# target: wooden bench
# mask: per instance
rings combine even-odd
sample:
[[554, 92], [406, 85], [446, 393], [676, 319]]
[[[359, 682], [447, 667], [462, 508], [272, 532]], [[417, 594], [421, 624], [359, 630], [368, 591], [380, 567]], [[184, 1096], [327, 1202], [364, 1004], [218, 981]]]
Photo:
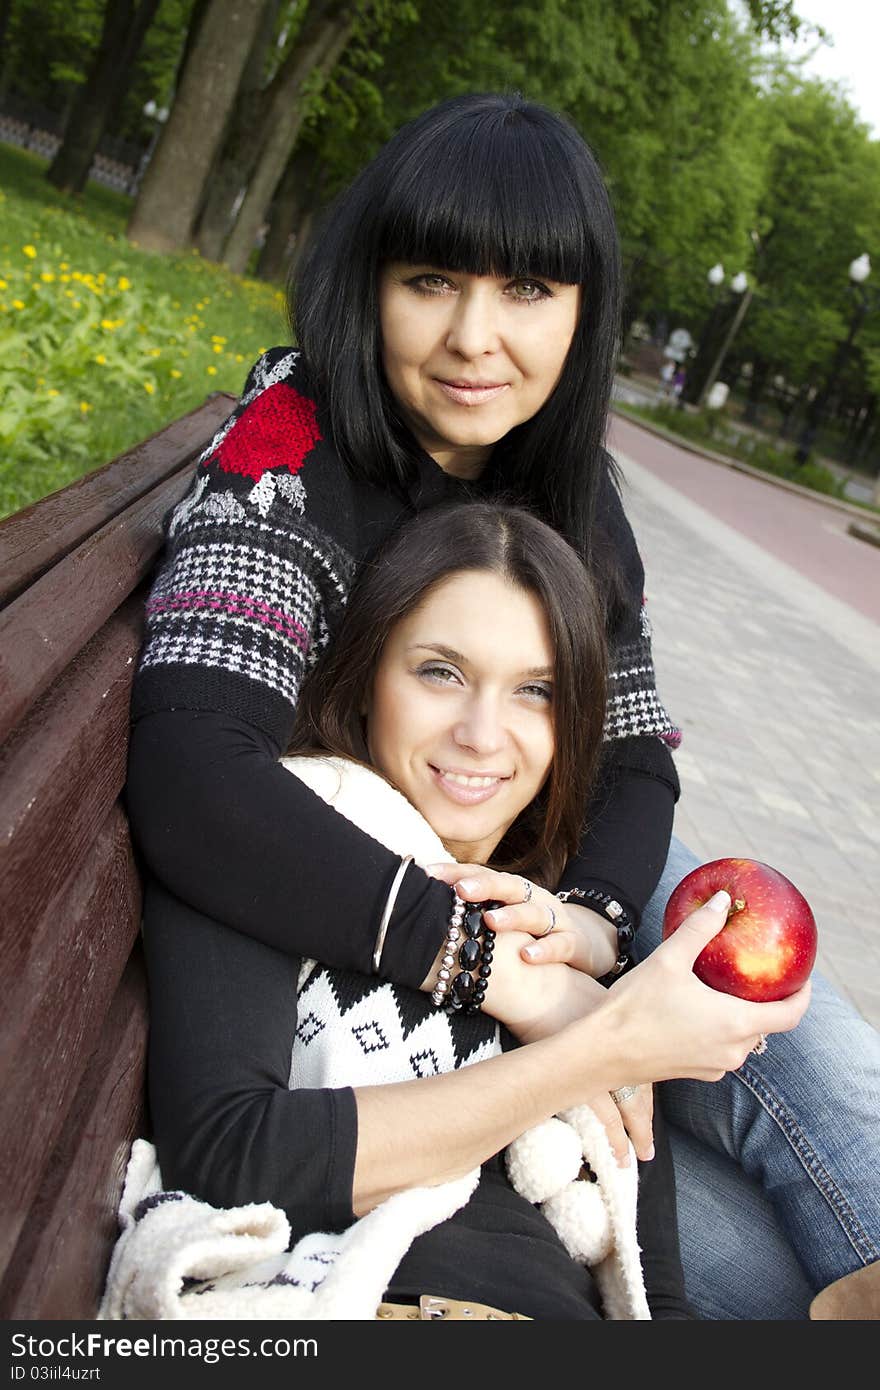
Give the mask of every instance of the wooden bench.
[[116, 1214], [130, 1141], [145, 1130], [144, 1083], [147, 1001], [139, 944], [141, 884], [120, 795], [125, 777], [130, 686], [141, 639], [144, 597], [162, 540], [162, 519], [187, 488], [195, 459], [234, 406], [234, 397], [219, 394], [114, 462], [0, 524], [0, 981], [4, 1006], [0, 1034], [0, 1319], [89, 1319], [95, 1317], [116, 1232]]

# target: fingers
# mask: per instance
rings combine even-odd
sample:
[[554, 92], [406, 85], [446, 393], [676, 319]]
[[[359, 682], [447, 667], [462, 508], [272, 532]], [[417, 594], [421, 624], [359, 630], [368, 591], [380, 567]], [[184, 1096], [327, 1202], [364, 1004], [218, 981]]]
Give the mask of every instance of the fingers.
[[590, 1098], [588, 1103], [590, 1108], [604, 1126], [609, 1143], [619, 1166], [624, 1167], [628, 1166], [630, 1161], [629, 1150], [629, 1143], [621, 1112], [607, 1093]]
[[638, 1087], [634, 1096], [620, 1104], [619, 1109], [624, 1126], [640, 1161], [648, 1161], [654, 1157], [653, 1122], [653, 1088], [648, 1085]]
[[811, 983], [809, 979], [796, 993], [783, 1000], [750, 1005], [751, 1014], [756, 1032], [767, 1034], [792, 1031], [799, 1023], [809, 1005], [811, 994]]
[[722, 930], [726, 922], [731, 903], [730, 895], [721, 891], [682, 921], [681, 925], [660, 947], [670, 955], [675, 952], [686, 957], [691, 967], [705, 946]]
[[581, 961], [583, 955], [589, 956], [589, 952], [585, 952], [582, 937], [577, 933], [558, 928], [545, 937], [524, 946], [521, 952], [522, 957], [531, 963], [562, 963], [571, 964], [578, 968], [585, 968]]
[[[563, 907], [551, 894], [535, 885], [530, 885], [527, 893], [527, 881], [520, 875], [492, 870], [479, 865], [463, 864], [439, 864], [427, 866], [428, 875], [441, 879], [453, 887], [462, 899], [473, 902], [495, 901], [503, 904], [501, 908], [486, 912], [486, 922], [495, 931], [515, 930], [528, 933], [539, 938], [549, 933]], [[547, 959], [564, 959], [553, 955]]]

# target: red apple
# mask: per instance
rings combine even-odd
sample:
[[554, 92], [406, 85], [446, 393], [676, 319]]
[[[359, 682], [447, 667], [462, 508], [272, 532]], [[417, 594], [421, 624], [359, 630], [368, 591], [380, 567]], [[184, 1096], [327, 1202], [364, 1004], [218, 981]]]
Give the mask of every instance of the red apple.
[[688, 874], [671, 894], [664, 917], [663, 940], [672, 934], [686, 917], [723, 889], [731, 896], [731, 907], [726, 925], [697, 958], [694, 969], [698, 977], [714, 989], [758, 1002], [783, 999], [798, 990], [808, 979], [816, 958], [817, 932], [813, 914], [805, 898], [789, 880], [768, 865], [748, 859], [725, 858], [706, 863]]

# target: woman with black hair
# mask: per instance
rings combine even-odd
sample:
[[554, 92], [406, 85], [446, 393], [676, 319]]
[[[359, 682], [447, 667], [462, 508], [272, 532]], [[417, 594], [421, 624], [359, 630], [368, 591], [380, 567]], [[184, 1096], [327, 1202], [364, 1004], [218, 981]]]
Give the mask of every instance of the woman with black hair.
[[[171, 519], [168, 556], [149, 602], [147, 642], [135, 689], [129, 805], [144, 857], [163, 888], [163, 913], [176, 901], [282, 950], [368, 973], [399, 860], [337, 815], [277, 764], [292, 727], [301, 678], [337, 630], [354, 571], [402, 517], [444, 500], [503, 493], [530, 507], [581, 553], [600, 591], [611, 653], [604, 762], [581, 845], [556, 884], [555, 932], [533, 949], [605, 979], [624, 968], [638, 919], [637, 953], [655, 945], [665, 899], [696, 860], [670, 837], [678, 784], [670, 751], [679, 738], [655, 691], [640, 560], [603, 443], [618, 330], [619, 266], [614, 220], [596, 163], [580, 137], [563, 119], [515, 97], [483, 96], [445, 102], [398, 133], [338, 201], [304, 263], [291, 306], [298, 351], [275, 349], [256, 363], [237, 409], [202, 458], [192, 490]], [[680, 1141], [683, 1252], [692, 1297], [709, 1317], [803, 1316], [812, 1291], [878, 1257], [875, 1134], [860, 1118], [876, 1111], [877, 1035], [824, 986], [803, 1029], [713, 1088], [686, 1083], [669, 1087], [669, 1117], [697, 1138]], [[384, 979], [429, 989], [452, 910], [451, 887], [411, 866], [398, 888], [379, 966]], [[508, 886], [504, 922], [539, 937], [549, 922], [546, 901], [511, 902]], [[705, 1249], [706, 1229], [738, 1231], [744, 1207], [752, 1214], [748, 1248]], [[634, 1100], [620, 1110], [640, 1154], [650, 1151], [649, 1118]], [[772, 1195], [775, 1214], [729, 1161], [729, 1154]]]

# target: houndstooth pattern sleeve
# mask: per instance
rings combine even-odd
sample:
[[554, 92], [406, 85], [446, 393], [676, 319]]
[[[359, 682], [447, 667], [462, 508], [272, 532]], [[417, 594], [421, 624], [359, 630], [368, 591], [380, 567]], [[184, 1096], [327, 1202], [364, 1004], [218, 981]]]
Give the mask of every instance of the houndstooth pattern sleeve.
[[148, 601], [146, 638], [134, 698], [135, 714], [179, 706], [230, 713], [257, 723], [280, 740], [289, 732], [303, 675], [329, 639], [341, 616], [352, 578], [353, 556], [345, 542], [349, 489], [334, 452], [323, 448], [314, 403], [295, 386], [296, 353], [275, 352], [262, 359], [252, 372], [239, 405], [203, 455], [191, 489], [169, 518], [167, 554]]

